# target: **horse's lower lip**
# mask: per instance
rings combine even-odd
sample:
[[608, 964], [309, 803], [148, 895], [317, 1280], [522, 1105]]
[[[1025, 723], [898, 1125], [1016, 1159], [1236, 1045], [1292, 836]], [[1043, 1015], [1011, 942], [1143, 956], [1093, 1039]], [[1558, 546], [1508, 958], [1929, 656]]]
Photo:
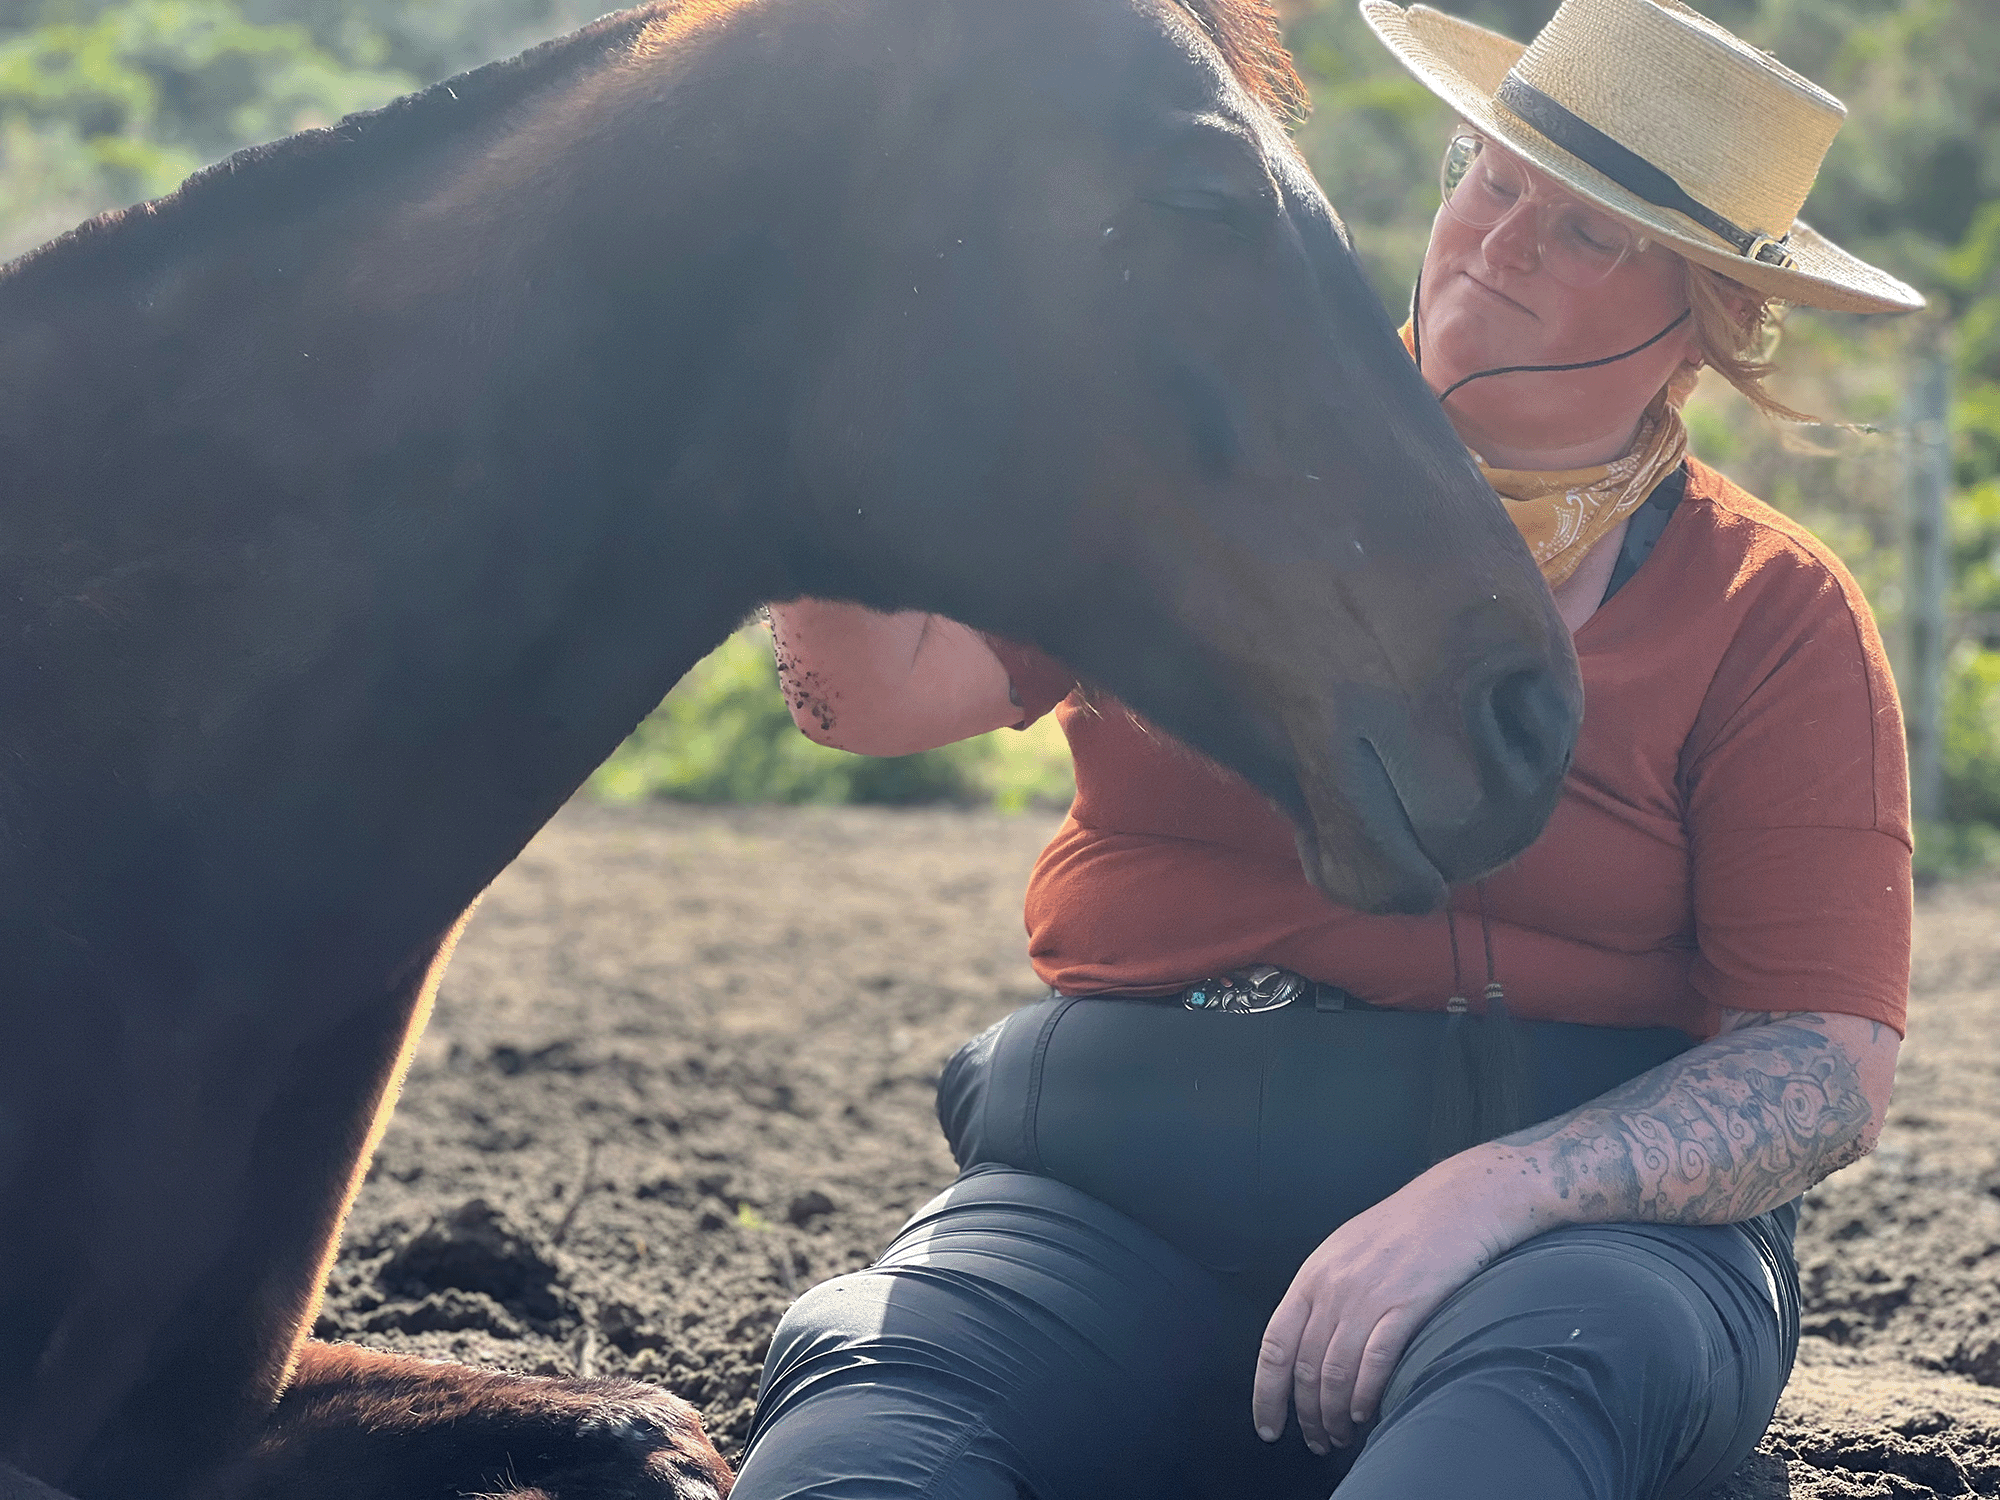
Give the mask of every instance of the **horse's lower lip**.
[[1409, 815], [1407, 807], [1384, 760], [1372, 740], [1362, 737], [1360, 743], [1386, 791], [1388, 801], [1393, 810], [1394, 830], [1418, 855], [1426, 867], [1445, 885], [1449, 885], [1449, 878], [1424, 844]]
[[[1437, 909], [1448, 893], [1449, 879], [1426, 850], [1387, 769], [1374, 745], [1364, 737], [1356, 740], [1354, 752], [1347, 761], [1355, 781], [1346, 788], [1349, 806], [1362, 827], [1381, 875], [1353, 904], [1375, 913], [1421, 914]], [[1315, 858], [1324, 863], [1325, 853], [1315, 820], [1313, 838]]]

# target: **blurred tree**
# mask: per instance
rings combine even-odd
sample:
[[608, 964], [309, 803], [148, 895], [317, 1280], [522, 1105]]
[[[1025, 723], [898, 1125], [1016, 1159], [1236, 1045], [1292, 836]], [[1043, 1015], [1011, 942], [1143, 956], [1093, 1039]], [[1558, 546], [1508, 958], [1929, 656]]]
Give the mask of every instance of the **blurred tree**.
[[191, 170], [241, 145], [332, 122], [347, 112], [379, 104], [412, 86], [412, 76], [382, 67], [360, 68], [315, 45], [306, 28], [291, 22], [253, 23], [229, 0], [131, 0], [112, 6], [81, 0], [43, 0], [43, 11], [62, 17], [0, 33], [0, 250], [22, 248], [82, 216], [168, 191]]
[[513, 55], [536, 42], [566, 33], [615, 6], [604, 0], [237, 0], [247, 18], [269, 24], [293, 21], [305, 27], [316, 45], [358, 67], [390, 66], [423, 82], [440, 79], [492, 59]]
[[93, 213], [164, 193], [195, 168], [242, 147], [379, 105], [419, 85], [573, 28], [599, 11], [595, 0], [120, 0], [25, 0], [0, 15], [0, 257], [18, 251]]
[[1073, 791], [1065, 746], [1051, 719], [1022, 736], [1006, 730], [920, 754], [883, 758], [857, 756], [820, 746], [798, 733], [780, 693], [768, 635], [760, 624], [740, 630], [691, 672], [593, 777], [592, 788], [606, 800], [629, 801], [656, 796], [699, 802], [847, 803], [990, 802], [1007, 810], [1067, 804]]

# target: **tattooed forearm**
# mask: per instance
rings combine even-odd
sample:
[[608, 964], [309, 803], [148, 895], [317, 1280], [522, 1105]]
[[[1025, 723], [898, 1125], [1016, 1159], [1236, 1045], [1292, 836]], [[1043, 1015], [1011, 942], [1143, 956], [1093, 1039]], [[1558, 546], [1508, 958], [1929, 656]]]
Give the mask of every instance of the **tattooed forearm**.
[[1557, 1197], [1568, 1220], [1734, 1223], [1786, 1201], [1866, 1153], [1874, 1113], [1848, 1052], [1812, 1025], [1822, 1018], [1805, 1014], [1780, 1018], [1756, 1017], [1568, 1113], [1499, 1140], [1488, 1147], [1510, 1160]]

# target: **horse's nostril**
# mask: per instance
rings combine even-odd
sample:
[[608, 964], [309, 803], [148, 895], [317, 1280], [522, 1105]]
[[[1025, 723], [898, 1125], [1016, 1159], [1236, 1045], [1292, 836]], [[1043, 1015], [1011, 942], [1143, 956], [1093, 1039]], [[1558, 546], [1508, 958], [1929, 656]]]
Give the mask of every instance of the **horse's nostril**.
[[1568, 767], [1577, 728], [1576, 717], [1555, 675], [1538, 667], [1507, 672], [1494, 680], [1485, 694], [1475, 693], [1469, 706], [1470, 728], [1491, 793], [1533, 796], [1543, 793]]

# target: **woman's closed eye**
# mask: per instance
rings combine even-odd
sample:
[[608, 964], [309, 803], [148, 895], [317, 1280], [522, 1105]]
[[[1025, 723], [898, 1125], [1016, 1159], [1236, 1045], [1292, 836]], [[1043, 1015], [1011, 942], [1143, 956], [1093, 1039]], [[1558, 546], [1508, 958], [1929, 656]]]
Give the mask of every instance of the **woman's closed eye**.
[[1571, 207], [1556, 215], [1555, 229], [1558, 237], [1580, 250], [1596, 255], [1611, 255], [1619, 253], [1625, 246], [1629, 238], [1615, 222], [1581, 207]]
[[1494, 210], [1503, 210], [1517, 201], [1521, 194], [1522, 184], [1509, 174], [1495, 171], [1489, 162], [1479, 162], [1472, 173], [1476, 189], [1492, 206]]

